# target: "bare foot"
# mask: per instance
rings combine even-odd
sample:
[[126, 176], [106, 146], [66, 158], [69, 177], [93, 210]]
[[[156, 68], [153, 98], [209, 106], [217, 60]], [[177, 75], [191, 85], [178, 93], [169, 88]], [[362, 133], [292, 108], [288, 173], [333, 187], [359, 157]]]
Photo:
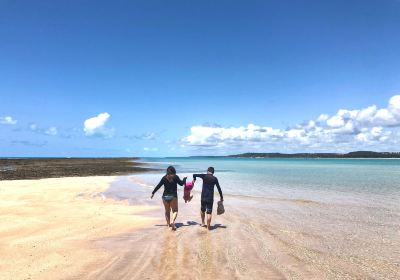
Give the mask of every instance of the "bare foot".
[[207, 226], [203, 223], [201, 223], [200, 225], [201, 227], [205, 227]]
[[174, 222], [172, 225], [171, 223], [171, 230], [175, 231], [176, 230], [176, 226]]
[[211, 226], [207, 226], [207, 228], [209, 231], [213, 229], [212, 228]]

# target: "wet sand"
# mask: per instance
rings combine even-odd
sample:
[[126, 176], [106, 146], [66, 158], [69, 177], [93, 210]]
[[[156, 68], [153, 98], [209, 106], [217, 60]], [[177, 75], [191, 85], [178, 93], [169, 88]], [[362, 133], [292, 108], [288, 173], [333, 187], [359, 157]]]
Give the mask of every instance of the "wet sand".
[[226, 214], [213, 218], [213, 229], [209, 231], [199, 226], [199, 193], [195, 191], [193, 201], [185, 204], [179, 192], [179, 215], [177, 221], [178, 230], [174, 232], [165, 226], [161, 201], [161, 189], [152, 200], [148, 199], [152, 189], [140, 176], [124, 177], [92, 177], [0, 182], [1, 209], [0, 246], [0, 279], [263, 279], [399, 279], [400, 240], [397, 214], [374, 209], [376, 214], [386, 218], [381, 224], [371, 223], [363, 211], [369, 210], [349, 205], [327, 205], [307, 200], [257, 198], [225, 195]]
[[[110, 275], [116, 275], [118, 279], [313, 279], [400, 279], [399, 262], [400, 256], [399, 215], [387, 209], [367, 209], [357, 205], [345, 204], [339, 205], [322, 203], [309, 200], [264, 198], [225, 195], [226, 215], [214, 216], [213, 230], [209, 231], [199, 226], [199, 192], [194, 192], [195, 197], [192, 202], [185, 204], [181, 198], [179, 202], [178, 231], [172, 232], [166, 228], [162, 219], [152, 228], [137, 231], [133, 234], [120, 235], [111, 239], [106, 238], [98, 241], [98, 246], [119, 252], [121, 257], [105, 268], [95, 273], [95, 279], [110, 279]], [[132, 205], [147, 203], [147, 197], [153, 188], [139, 176], [132, 176], [129, 180], [141, 185], [140, 192], [143, 196], [124, 193], [124, 187], [132, 183], [122, 180], [116, 183], [105, 195], [113, 197], [116, 193], [123, 194]], [[159, 209], [152, 214], [163, 217], [163, 210]], [[155, 197], [157, 203], [161, 205], [160, 192]], [[380, 220], [381, 224], [376, 224], [373, 220]]]

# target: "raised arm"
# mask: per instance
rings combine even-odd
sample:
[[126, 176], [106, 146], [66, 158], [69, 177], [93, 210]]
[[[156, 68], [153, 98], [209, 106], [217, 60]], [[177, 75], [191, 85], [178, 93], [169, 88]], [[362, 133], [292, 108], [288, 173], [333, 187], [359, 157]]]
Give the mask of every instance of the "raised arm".
[[197, 177], [203, 179], [205, 175], [206, 174], [193, 174], [193, 181], [197, 181], [196, 180]]
[[184, 177], [182, 181], [179, 177], [180, 176], [175, 175], [175, 179], [177, 183], [181, 186], [183, 186], [186, 182], [187, 177]]
[[220, 196], [220, 200], [223, 201], [223, 198], [222, 191], [217, 178], [216, 179], [216, 186], [218, 190]]
[[164, 177], [162, 177], [162, 178], [158, 184], [154, 189], [152, 192], [152, 196], [150, 197], [154, 197], [153, 196], [164, 183]]

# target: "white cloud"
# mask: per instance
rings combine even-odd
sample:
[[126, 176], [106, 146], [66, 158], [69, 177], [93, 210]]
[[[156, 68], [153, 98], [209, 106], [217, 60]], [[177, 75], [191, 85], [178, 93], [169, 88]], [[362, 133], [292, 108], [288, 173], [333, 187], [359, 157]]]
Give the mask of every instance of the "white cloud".
[[278, 129], [274, 129], [270, 127], [263, 127], [257, 126], [253, 124], [250, 124], [246, 127], [243, 126], [239, 127], [233, 127], [227, 128], [219, 127], [197, 126], [193, 126], [191, 129], [191, 134], [183, 140], [189, 145], [202, 146], [222, 146], [229, 142], [233, 141], [237, 142], [254, 141], [261, 141], [268, 138], [279, 138], [283, 136], [282, 131]]
[[321, 114], [317, 119], [317, 121], [326, 121], [329, 117], [329, 115], [325, 114]]
[[377, 107], [374, 105], [373, 105], [358, 111], [356, 117], [357, 121], [363, 123], [367, 123], [375, 116], [377, 111]]
[[361, 133], [357, 134], [355, 138], [359, 141], [362, 142], [383, 142], [387, 141], [392, 133], [391, 131], [385, 131], [383, 127], [374, 127], [370, 129], [369, 130], [364, 128]]
[[29, 129], [33, 132], [38, 134], [42, 134], [50, 136], [54, 136], [58, 135], [58, 128], [53, 126], [46, 129], [38, 126], [36, 123], [32, 123], [29, 125]]
[[38, 129], [37, 124], [33, 124], [35, 123], [31, 124], [30, 124], [29, 128], [33, 131], [36, 131]]
[[148, 147], [144, 147], [144, 151], [149, 152], [157, 152], [158, 150], [158, 148], [154, 147], [150, 148]]
[[299, 150], [303, 151], [309, 149], [331, 150], [346, 149], [357, 149], [362, 142], [365, 148], [368, 146], [373, 147], [396, 147], [400, 134], [400, 94], [390, 98], [388, 107], [379, 109], [374, 105], [361, 109], [354, 110], [340, 109], [337, 113], [330, 117], [326, 114], [321, 114], [315, 121], [313, 120], [286, 129], [274, 128], [266, 126], [258, 126], [250, 123], [248, 126], [232, 127], [223, 127], [204, 125], [199, 125], [191, 127], [190, 134], [186, 137], [182, 139], [182, 143], [189, 146], [206, 149], [210, 149], [217, 148], [231, 150], [252, 150], [256, 149], [271, 150]]
[[53, 136], [57, 135], [58, 131], [56, 127], [52, 127], [48, 128], [45, 132], [45, 134]]
[[336, 115], [338, 116], [334, 116], [327, 120], [326, 123], [329, 125], [327, 126], [334, 127], [339, 127], [343, 126], [345, 122], [342, 116], [340, 116]]
[[139, 135], [129, 135], [123, 136], [126, 138], [132, 140], [156, 140], [157, 137], [156, 133], [152, 132], [150, 133], [146, 133]]
[[0, 117], [0, 124], [11, 125], [13, 125], [17, 123], [17, 120], [15, 120], [10, 116], [6, 116], [4, 117]]
[[98, 136], [106, 138], [108, 138], [112, 137], [113, 131], [113, 129], [109, 129], [105, 128], [105, 125], [109, 118], [110, 118], [110, 113], [109, 115], [106, 111], [105, 113], [101, 113], [95, 117], [90, 118], [84, 121], [84, 131], [87, 136]]

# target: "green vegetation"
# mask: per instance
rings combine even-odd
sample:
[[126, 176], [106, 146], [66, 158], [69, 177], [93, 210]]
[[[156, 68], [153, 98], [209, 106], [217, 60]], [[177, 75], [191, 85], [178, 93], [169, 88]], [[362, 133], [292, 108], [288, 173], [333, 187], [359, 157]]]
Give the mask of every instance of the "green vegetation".
[[234, 155], [230, 155], [229, 157], [250, 158], [400, 158], [400, 152], [384, 152], [362, 151], [353, 151], [355, 152], [344, 153], [346, 154], [336, 153], [296, 153], [292, 154], [276, 153], [246, 153]]

